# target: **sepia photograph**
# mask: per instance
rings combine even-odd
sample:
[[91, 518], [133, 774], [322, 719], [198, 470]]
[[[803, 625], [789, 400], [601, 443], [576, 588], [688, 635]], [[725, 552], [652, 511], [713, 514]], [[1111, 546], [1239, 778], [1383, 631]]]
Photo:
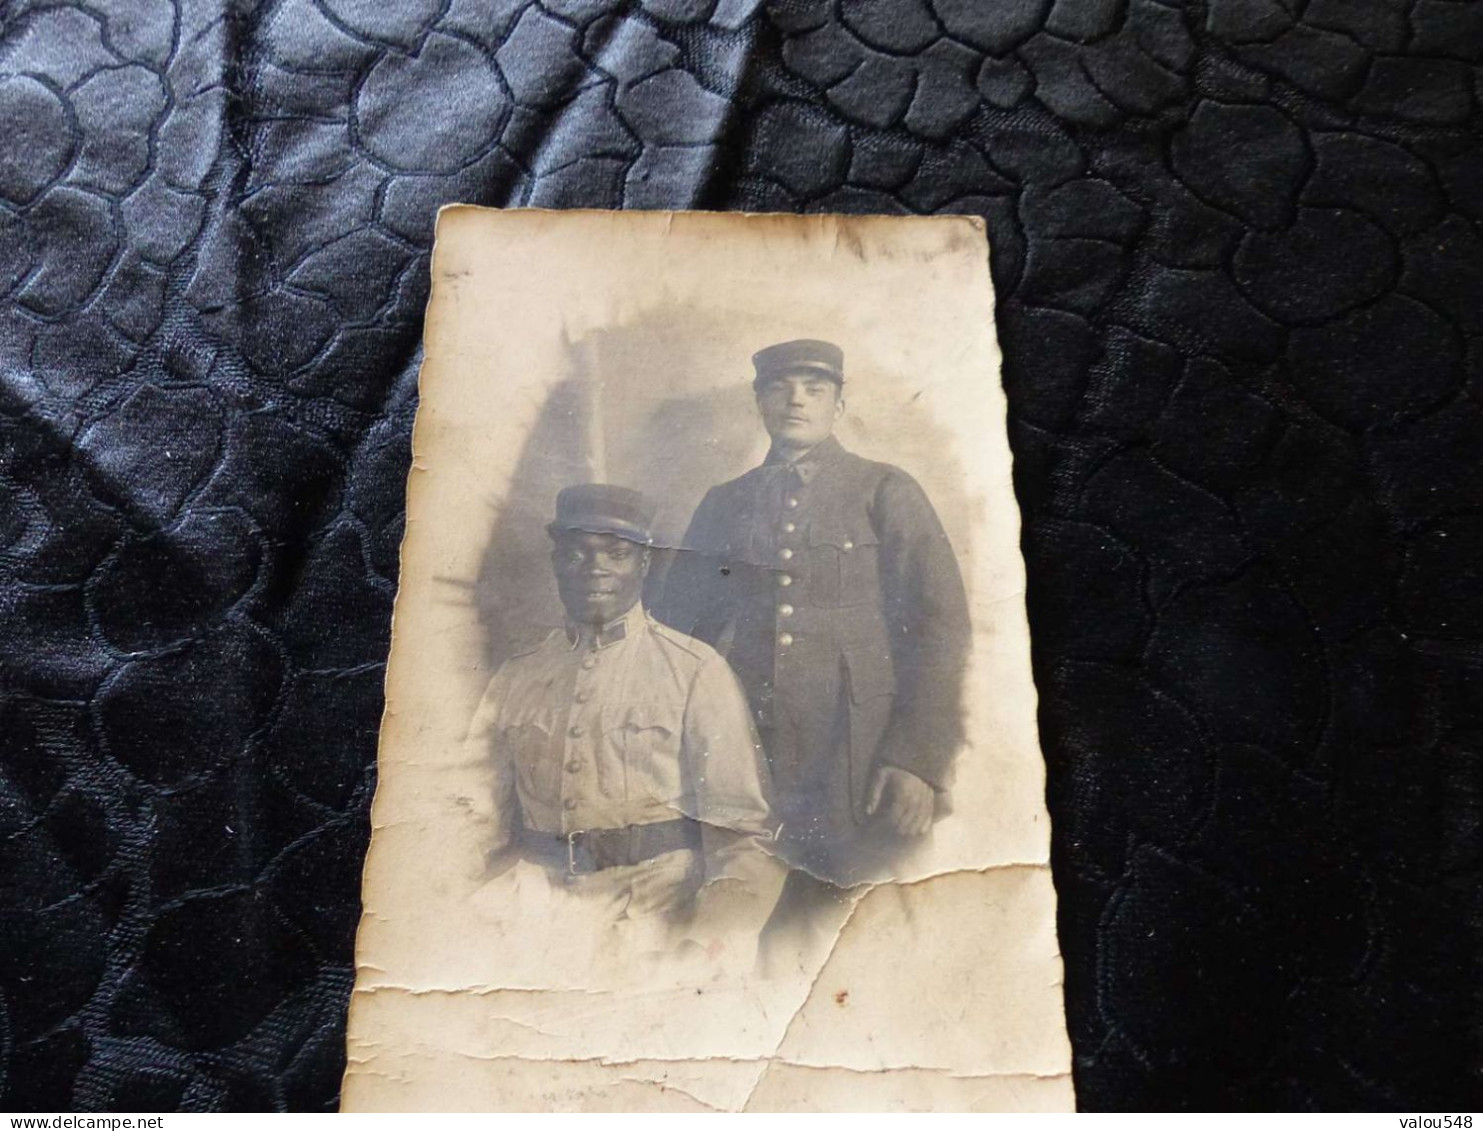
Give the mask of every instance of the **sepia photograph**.
[[983, 225], [978, 220], [452, 210], [439, 220], [362, 918], [344, 1109], [801, 1110], [844, 1103], [918, 1110], [1071, 1109], [1072, 1096], [1019, 546]]
[[189, 1131], [178, 1119], [346, 1113], [593, 1112], [1323, 1112], [1464, 1131], [1483, 1094], [1483, 0], [0, 0], [0, 1109], [13, 1124]]

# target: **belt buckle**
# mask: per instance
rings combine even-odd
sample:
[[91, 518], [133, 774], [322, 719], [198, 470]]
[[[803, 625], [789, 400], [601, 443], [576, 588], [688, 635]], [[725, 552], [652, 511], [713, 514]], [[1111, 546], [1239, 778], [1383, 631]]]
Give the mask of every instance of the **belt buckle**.
[[577, 830], [566, 834], [565, 838], [567, 846], [568, 863], [567, 874], [569, 878], [574, 878], [580, 875], [577, 866], [577, 838], [583, 835], [584, 830]]

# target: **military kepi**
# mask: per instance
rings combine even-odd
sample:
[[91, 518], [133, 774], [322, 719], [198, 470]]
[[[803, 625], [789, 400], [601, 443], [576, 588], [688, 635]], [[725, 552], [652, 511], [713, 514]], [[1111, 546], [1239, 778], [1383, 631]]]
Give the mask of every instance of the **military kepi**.
[[652, 540], [652, 528], [657, 506], [646, 496], [635, 489], [609, 484], [583, 484], [564, 488], [557, 496], [555, 521], [548, 525], [547, 531], [553, 538], [565, 532], [577, 532], [610, 534], [646, 545]]
[[754, 387], [759, 389], [768, 382], [780, 378], [797, 375], [823, 377], [841, 386], [844, 382], [842, 349], [838, 346], [825, 340], [799, 339], [779, 343], [765, 348], [752, 355], [755, 370]]

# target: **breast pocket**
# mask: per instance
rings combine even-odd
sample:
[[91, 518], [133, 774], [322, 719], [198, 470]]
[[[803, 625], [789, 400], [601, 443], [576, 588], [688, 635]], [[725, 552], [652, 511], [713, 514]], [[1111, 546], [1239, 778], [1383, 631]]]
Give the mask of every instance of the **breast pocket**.
[[506, 721], [501, 731], [501, 741], [509, 752], [515, 765], [518, 785], [521, 792], [532, 799], [546, 803], [554, 803], [559, 800], [561, 783], [560, 750], [553, 748], [552, 737], [556, 722], [555, 712], [533, 710], [520, 713]]
[[[615, 788], [621, 780], [624, 799], [629, 801], [669, 803], [678, 799], [681, 791], [681, 772], [680, 761], [683, 719], [680, 711], [663, 704], [636, 703], [603, 709], [604, 749], [618, 764], [610, 779]], [[604, 794], [609, 791], [606, 781], [603, 785]]]
[[872, 531], [866, 530], [847, 538], [841, 547], [840, 563], [842, 603], [847, 604], [878, 601], [880, 596], [879, 567], [879, 541]]
[[846, 606], [879, 600], [878, 560], [879, 540], [867, 526], [857, 530], [844, 525], [829, 523], [815, 528], [810, 537], [810, 590], [812, 603], [822, 606]]

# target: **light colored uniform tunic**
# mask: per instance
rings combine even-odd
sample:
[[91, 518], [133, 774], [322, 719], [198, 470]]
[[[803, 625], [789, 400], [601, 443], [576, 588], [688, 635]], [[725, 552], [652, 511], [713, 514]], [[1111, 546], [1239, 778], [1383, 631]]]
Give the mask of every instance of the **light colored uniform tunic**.
[[667, 822], [686, 816], [700, 823], [701, 852], [683, 848], [632, 864], [572, 875], [546, 863], [549, 881], [586, 897], [584, 902], [649, 949], [672, 947], [687, 940], [711, 952], [753, 947], [780, 890], [784, 869], [770, 854], [772, 832], [766, 769], [743, 690], [727, 664], [711, 647], [657, 622], [639, 604], [600, 631], [572, 628], [552, 633], [539, 647], [506, 660], [490, 681], [475, 717], [468, 742], [489, 757], [494, 778], [492, 853], [518, 848], [522, 828], [547, 836]]

